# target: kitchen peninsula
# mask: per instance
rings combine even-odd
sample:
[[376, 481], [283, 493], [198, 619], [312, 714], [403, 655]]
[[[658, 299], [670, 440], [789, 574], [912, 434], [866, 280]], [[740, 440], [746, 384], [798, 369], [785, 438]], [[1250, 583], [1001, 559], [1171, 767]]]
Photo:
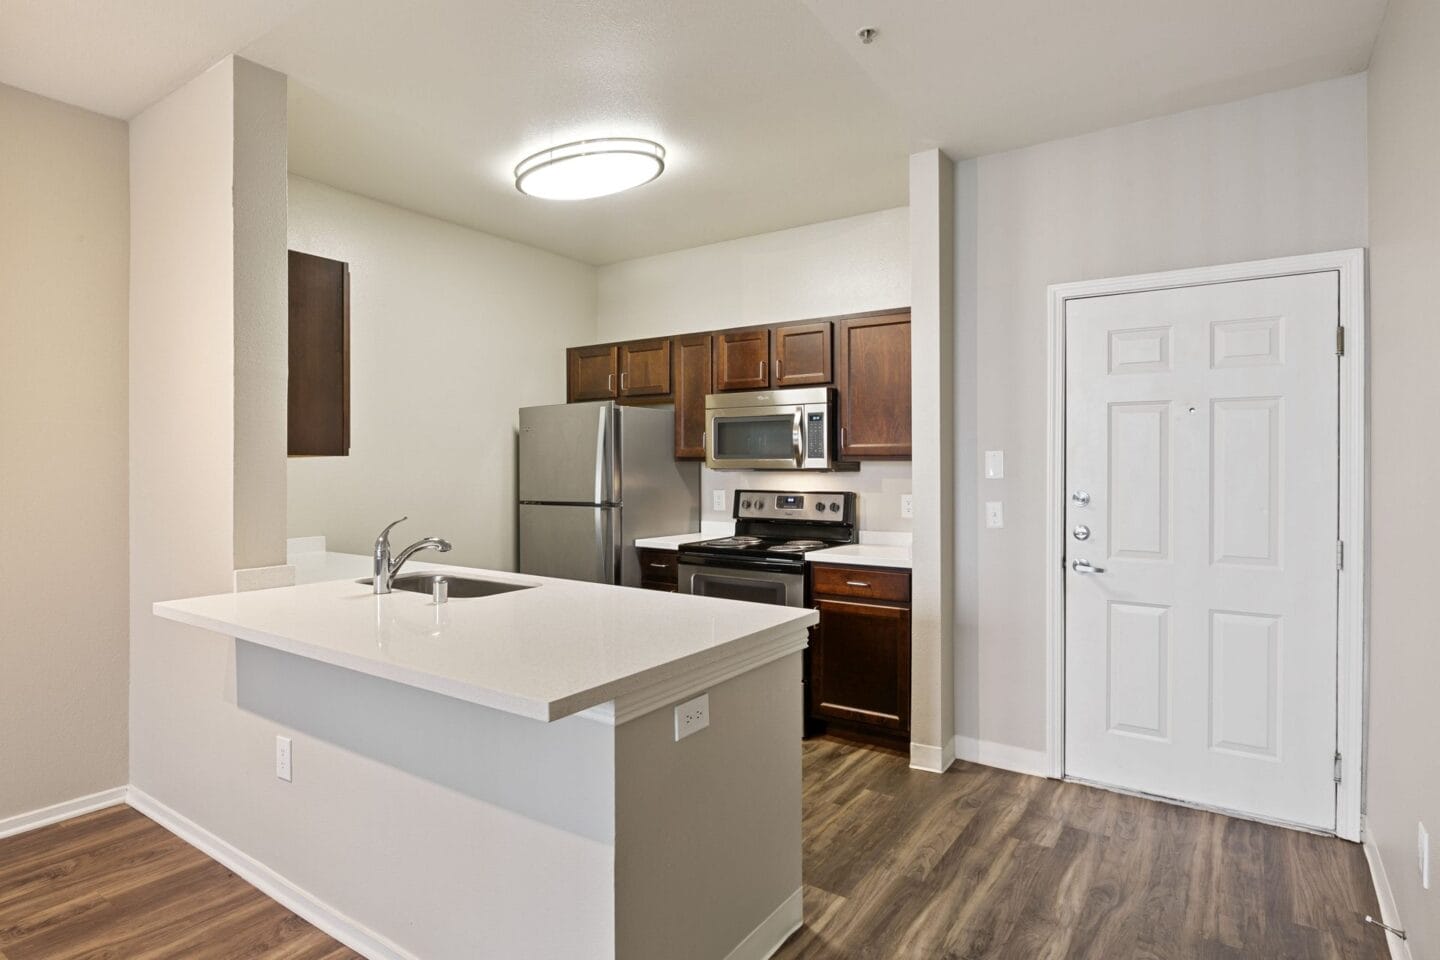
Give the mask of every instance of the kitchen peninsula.
[[[309, 891], [367, 929], [397, 957], [454, 958], [624, 957], [628, 960], [686, 957], [742, 960], [766, 956], [801, 922], [800, 741], [800, 657], [814, 611], [418, 563], [416, 569], [521, 589], [435, 604], [430, 595], [400, 591], [377, 597], [366, 584], [345, 580], [156, 603], [157, 616], [236, 638], [234, 698], [241, 709], [274, 721], [278, 732], [295, 736], [293, 789], [341, 808], [348, 798], [325, 795], [324, 769], [307, 769], [304, 738], [325, 741], [375, 762], [399, 818], [413, 778], [449, 787], [463, 808], [465, 836], [455, 837], [456, 856], [481, 857], [486, 870], [471, 867], [468, 886], [438, 882], [431, 875], [391, 876], [386, 886], [424, 893], [425, 915], [403, 917], [350, 895], [343, 881], [311, 880]], [[708, 696], [708, 726], [680, 738], [678, 704]], [[361, 855], [370, 837], [355, 836]]]

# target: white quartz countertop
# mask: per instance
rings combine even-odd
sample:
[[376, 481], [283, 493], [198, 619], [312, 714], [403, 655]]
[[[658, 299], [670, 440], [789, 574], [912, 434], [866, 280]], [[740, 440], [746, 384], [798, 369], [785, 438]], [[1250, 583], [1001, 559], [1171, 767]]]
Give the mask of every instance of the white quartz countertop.
[[[714, 538], [698, 531], [685, 534], [642, 538], [638, 538], [633, 542], [637, 548], [644, 548], [676, 551], [681, 545]], [[716, 534], [715, 537], [723, 536], [727, 534]]]
[[643, 697], [647, 691], [736, 675], [786, 652], [819, 616], [810, 610], [430, 564], [412, 564], [406, 569], [533, 585], [530, 589], [477, 598], [454, 598], [437, 607], [428, 595], [400, 591], [376, 597], [369, 587], [348, 579], [155, 603], [158, 616], [352, 670], [538, 720], [552, 721], [626, 697]]
[[808, 562], [824, 564], [874, 566], [907, 569], [912, 568], [912, 548], [908, 545], [888, 545], [859, 543], [808, 552], [804, 556]]

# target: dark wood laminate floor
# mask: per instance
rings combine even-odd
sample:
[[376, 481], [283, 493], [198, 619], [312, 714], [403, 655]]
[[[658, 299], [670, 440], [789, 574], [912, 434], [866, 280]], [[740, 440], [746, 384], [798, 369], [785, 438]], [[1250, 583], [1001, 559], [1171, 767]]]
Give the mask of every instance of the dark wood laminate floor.
[[876, 960], [892, 958], [1019, 960], [1240, 960], [1388, 960], [1385, 940], [1379, 929], [1362, 924], [1364, 913], [1379, 914], [1363, 851], [1354, 844], [1057, 781], [1030, 777], [961, 762], [941, 777], [909, 770], [904, 755], [819, 738], [805, 746], [805, 926], [776, 955], [777, 960]]
[[[822, 738], [805, 744], [805, 837], [806, 925], [776, 954], [777, 960], [934, 960], [1086, 958], [1121, 960], [1388, 960], [1383, 936], [1360, 921], [1364, 913], [1378, 913], [1362, 851], [1357, 845], [1082, 787], [962, 763], [941, 777], [912, 771], [899, 754]], [[0, 960], [359, 960], [357, 956], [137, 812], [117, 807], [0, 842]]]
[[363, 960], [358, 955], [317, 930], [214, 861], [129, 807], [120, 806], [0, 841], [0, 960], [249, 960]]

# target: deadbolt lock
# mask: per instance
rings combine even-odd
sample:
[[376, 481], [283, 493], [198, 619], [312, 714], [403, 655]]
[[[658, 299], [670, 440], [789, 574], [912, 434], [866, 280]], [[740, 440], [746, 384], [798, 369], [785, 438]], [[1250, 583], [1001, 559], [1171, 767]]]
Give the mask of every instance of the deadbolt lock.
[[1078, 490], [1072, 493], [1071, 498], [1072, 503], [1077, 506], [1084, 507], [1090, 503], [1090, 496], [1087, 491]]
[[1076, 541], [1084, 541], [1088, 540], [1091, 534], [1090, 528], [1086, 525], [1082, 524], [1078, 524], [1072, 530], [1072, 535]]

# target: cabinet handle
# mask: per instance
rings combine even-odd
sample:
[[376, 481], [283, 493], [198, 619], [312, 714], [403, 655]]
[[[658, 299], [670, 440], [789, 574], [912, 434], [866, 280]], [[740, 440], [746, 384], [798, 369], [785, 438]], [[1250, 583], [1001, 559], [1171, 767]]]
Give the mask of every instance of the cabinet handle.
[[613, 392], [614, 388], [614, 373], [610, 374], [607, 374], [607, 392]]
[[775, 377], [778, 382], [782, 377], [782, 367], [783, 361], [777, 358], [775, 365]]
[[846, 581], [846, 585], [848, 586], [860, 588], [868, 588], [872, 585], [868, 582], [856, 581]]
[[620, 388], [623, 392], [626, 388], [626, 381], [627, 373], [623, 371], [620, 375]]
[[840, 444], [841, 452], [843, 453], [845, 449], [846, 445], [845, 434], [845, 428], [842, 426], [840, 429]]
[[767, 361], [761, 361], [759, 365], [759, 378], [762, 382], [766, 380], [767, 365]]
[[651, 568], [660, 569], [666, 569], [668, 564], [651, 562], [649, 565]]

